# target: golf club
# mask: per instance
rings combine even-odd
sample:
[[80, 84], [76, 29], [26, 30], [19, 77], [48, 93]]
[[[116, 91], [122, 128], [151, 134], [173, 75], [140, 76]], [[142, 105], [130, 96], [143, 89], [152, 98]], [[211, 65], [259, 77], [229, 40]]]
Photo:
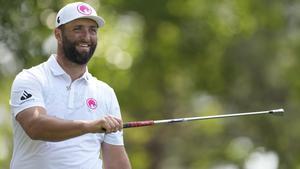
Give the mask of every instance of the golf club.
[[285, 109], [276, 109], [272, 110], [263, 111], [251, 112], [238, 113], [230, 114], [219, 115], [205, 116], [196, 117], [180, 118], [174, 119], [156, 120], [150, 120], [140, 121], [128, 122], [123, 124], [123, 128], [129, 128], [147, 126], [151, 126], [155, 124], [172, 123], [185, 122], [189, 121], [202, 120], [212, 119], [221, 118], [233, 117], [242, 116], [259, 115], [268, 114], [280, 116], [283, 116], [284, 110]]

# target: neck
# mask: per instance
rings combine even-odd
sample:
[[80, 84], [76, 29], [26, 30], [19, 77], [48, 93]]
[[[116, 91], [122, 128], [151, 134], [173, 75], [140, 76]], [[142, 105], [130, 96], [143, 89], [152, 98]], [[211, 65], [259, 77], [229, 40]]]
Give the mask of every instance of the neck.
[[67, 74], [71, 77], [72, 81], [73, 81], [79, 78], [85, 73], [86, 69], [86, 63], [85, 65], [81, 65], [74, 63], [70, 61], [65, 57], [63, 53], [59, 52], [57, 54], [57, 58], [56, 58], [58, 63]]

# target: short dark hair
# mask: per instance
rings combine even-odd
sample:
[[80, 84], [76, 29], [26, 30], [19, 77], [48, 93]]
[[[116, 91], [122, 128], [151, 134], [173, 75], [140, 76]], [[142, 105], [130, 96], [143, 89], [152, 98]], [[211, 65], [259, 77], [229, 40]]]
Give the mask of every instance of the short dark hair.
[[58, 27], [56, 27], [62, 31], [64, 31], [64, 24], [63, 24]]

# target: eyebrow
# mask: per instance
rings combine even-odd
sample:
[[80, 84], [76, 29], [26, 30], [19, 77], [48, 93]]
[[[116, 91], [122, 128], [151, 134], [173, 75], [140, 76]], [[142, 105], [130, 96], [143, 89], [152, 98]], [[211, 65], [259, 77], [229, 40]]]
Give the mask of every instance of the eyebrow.
[[77, 24], [72, 27], [87, 27], [94, 28], [98, 28], [98, 26], [96, 25], [85, 25], [81, 24]]

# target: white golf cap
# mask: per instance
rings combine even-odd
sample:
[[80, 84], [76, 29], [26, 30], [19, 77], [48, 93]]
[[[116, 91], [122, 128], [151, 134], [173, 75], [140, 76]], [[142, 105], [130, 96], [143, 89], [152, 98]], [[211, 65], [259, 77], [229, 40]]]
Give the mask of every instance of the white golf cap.
[[97, 15], [95, 9], [88, 4], [83, 2], [74, 2], [76, 3], [72, 3], [68, 4], [62, 8], [60, 10], [57, 14], [56, 19], [56, 28], [59, 27], [59, 26], [80, 18], [86, 18], [94, 20], [98, 25], [98, 27], [101, 27], [105, 24], [104, 19]]

